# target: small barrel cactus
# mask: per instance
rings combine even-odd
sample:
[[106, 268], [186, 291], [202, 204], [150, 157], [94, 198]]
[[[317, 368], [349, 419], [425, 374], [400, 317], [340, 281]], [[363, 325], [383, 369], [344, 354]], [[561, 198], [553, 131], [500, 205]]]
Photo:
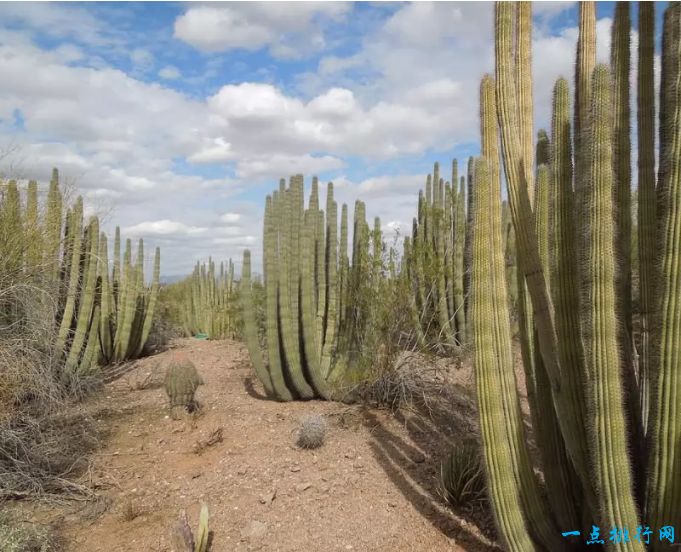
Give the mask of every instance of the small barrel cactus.
[[327, 429], [327, 423], [324, 416], [318, 414], [306, 415], [302, 420], [298, 431], [297, 444], [300, 448], [311, 449], [316, 449], [323, 445], [325, 440]]
[[176, 407], [183, 407], [189, 412], [196, 410], [198, 405], [194, 397], [196, 390], [203, 382], [194, 365], [188, 358], [176, 356], [172, 360], [167, 369], [164, 382], [166, 392], [169, 398], [171, 410], [175, 413]]

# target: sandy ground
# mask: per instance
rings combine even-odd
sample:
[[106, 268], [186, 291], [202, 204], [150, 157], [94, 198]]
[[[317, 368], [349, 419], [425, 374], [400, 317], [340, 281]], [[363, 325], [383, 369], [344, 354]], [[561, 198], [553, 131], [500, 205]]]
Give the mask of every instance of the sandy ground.
[[[161, 381], [172, 350], [137, 362], [125, 375], [106, 385], [103, 393], [86, 405], [107, 435], [103, 447], [95, 453], [85, 479], [100, 495], [100, 500], [32, 511], [35, 520], [57, 522], [69, 552], [172, 551], [171, 529], [182, 509], [186, 510], [192, 527], [196, 526], [201, 502], [208, 504], [213, 551], [420, 551], [497, 550], [489, 520], [481, 513], [454, 512], [445, 506], [437, 491], [439, 463], [449, 444], [472, 435], [476, 430], [470, 369], [445, 368], [449, 388], [456, 390], [456, 398], [446, 411], [432, 413], [432, 418], [319, 401], [280, 403], [264, 399], [259, 383], [254, 381], [247, 353], [241, 342], [181, 340], [174, 346], [190, 355], [205, 383], [197, 392], [203, 413], [172, 420]], [[330, 427], [325, 446], [314, 451], [300, 450], [294, 445], [299, 418], [310, 413], [325, 414]], [[217, 429], [222, 433], [222, 441], [201, 447]]]

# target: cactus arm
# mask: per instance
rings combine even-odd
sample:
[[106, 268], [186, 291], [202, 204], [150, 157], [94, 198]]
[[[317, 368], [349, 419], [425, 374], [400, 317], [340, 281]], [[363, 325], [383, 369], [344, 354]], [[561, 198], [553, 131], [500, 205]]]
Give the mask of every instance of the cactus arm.
[[99, 334], [101, 346], [101, 351], [104, 362], [107, 363], [111, 360], [113, 349], [111, 321], [113, 301], [113, 296], [110, 284], [108, 268], [108, 261], [107, 240], [106, 235], [102, 233], [100, 239], [99, 264], [100, 262], [99, 272], [101, 280], [101, 300], [100, 327]]
[[160, 248], [157, 247], [155, 251], [155, 255], [151, 289], [150, 291], [149, 300], [144, 317], [144, 321], [141, 336], [135, 356], [139, 356], [148, 339], [152, 327], [154, 314], [159, 292], [160, 264]]
[[326, 268], [328, 297], [326, 305], [326, 314], [325, 335], [322, 353], [322, 374], [326, 378], [330, 372], [332, 360], [335, 353], [337, 341], [337, 308], [338, 302], [337, 298], [340, 286], [340, 282], [338, 278], [337, 233], [337, 205], [333, 197], [333, 184], [329, 183], [327, 191], [326, 250]]
[[[285, 365], [289, 382], [296, 394], [302, 398], [310, 398], [314, 397], [314, 391], [305, 380], [300, 353], [299, 320], [298, 306], [299, 280], [298, 268], [299, 254], [299, 241], [294, 237], [294, 224], [291, 219], [299, 216], [297, 207], [298, 201], [298, 190], [299, 186], [298, 177], [291, 178], [291, 185], [284, 193], [280, 200], [282, 204], [279, 211], [279, 219], [283, 249], [280, 259], [279, 281], [280, 297], [280, 312], [282, 328], [282, 335], [286, 360]], [[299, 230], [299, 223], [295, 227]]]
[[253, 303], [251, 285], [251, 257], [249, 249], [245, 249], [243, 253], [242, 275], [241, 282], [241, 297], [243, 310], [244, 328], [244, 332], [249, 353], [250, 358], [257, 376], [261, 382], [267, 394], [271, 396], [274, 392], [271, 377], [264, 364], [258, 341], [258, 336], [255, 315], [255, 308]]
[[[584, 302], [586, 316], [582, 326], [586, 360], [592, 377], [591, 411], [592, 421], [591, 427], [594, 479], [600, 503], [601, 522], [617, 527], [638, 527], [638, 519], [634, 501], [632, 475], [627, 446], [627, 430], [622, 393], [623, 383], [619, 368], [622, 361], [618, 345], [616, 309], [615, 253], [613, 243], [615, 231], [613, 196], [613, 134], [611, 87], [612, 83], [608, 66], [598, 64], [594, 72], [590, 140], [591, 158], [589, 190], [586, 203], [588, 218], [587, 238], [590, 246], [585, 253], [584, 266]], [[618, 550], [644, 550], [643, 544], [635, 542], [613, 544], [612, 548]]]
[[[672, 39], [664, 42], [663, 66], [668, 68], [665, 85], [669, 87], [662, 96], [667, 103], [665, 107], [667, 129], [662, 136], [667, 142], [663, 148], [667, 155], [662, 180], [658, 182], [658, 202], [660, 222], [658, 240], [660, 277], [658, 286], [659, 300], [657, 307], [653, 358], [657, 359], [655, 370], [651, 370], [651, 407], [649, 425], [650, 454], [648, 468], [646, 519], [652, 524], [680, 526], [681, 522], [681, 476], [681, 363], [679, 353], [681, 318], [681, 277], [681, 163], [681, 13], [681, 4], [676, 2], [668, 7], [665, 14], [665, 34]], [[653, 550], [663, 550], [662, 542], [654, 544]]]
[[59, 354], [64, 354], [67, 340], [70, 333], [74, 314], [80, 274], [80, 258], [82, 238], [82, 198], [79, 197], [73, 209], [70, 224], [70, 229], [72, 237], [72, 241], [70, 245], [71, 252], [70, 261], [70, 268], [68, 274], [68, 288], [66, 301], [60, 324], [56, 347]]
[[320, 359], [318, 355], [319, 345], [317, 340], [318, 332], [316, 316], [317, 312], [314, 304], [315, 288], [314, 282], [315, 278], [315, 234], [318, 228], [317, 219], [318, 211], [311, 208], [306, 211], [301, 228], [301, 255], [300, 259], [301, 279], [301, 299], [300, 308], [301, 318], [300, 322], [305, 360], [309, 381], [316, 394], [326, 399], [330, 398], [330, 394], [321, 370]]
[[495, 285], [494, 264], [489, 262], [491, 235], [491, 213], [488, 208], [491, 199], [489, 174], [485, 160], [480, 160], [476, 165], [476, 176], [474, 189], [475, 197], [472, 216], [475, 227], [473, 233], [473, 259], [471, 283], [472, 287], [470, 314], [472, 318], [475, 372], [479, 414], [489, 494], [504, 547], [511, 552], [530, 552], [538, 549], [528, 531], [524, 517], [519, 488], [514, 475], [515, 469], [509, 435], [506, 431], [506, 401], [512, 397], [499, 393], [501, 382], [499, 361], [501, 342], [496, 335], [496, 327], [504, 327], [496, 319], [501, 315], [496, 306], [494, 296], [504, 292], [504, 285]]
[[99, 241], [99, 224], [97, 218], [93, 217], [90, 222], [87, 235], [89, 240], [83, 286], [80, 296], [75, 333], [66, 362], [66, 369], [71, 372], [75, 371], [92, 322], [92, 315], [95, 302], [97, 269], [98, 265], [97, 261]]
[[640, 304], [640, 318], [639, 377], [643, 434], [647, 432], [649, 406], [650, 379], [649, 368], [651, 364], [650, 351], [650, 325], [653, 305], [654, 289], [653, 285], [656, 217], [655, 192], [655, 136], [654, 53], [655, 3], [640, 2], [639, 7], [639, 27], [637, 116], [638, 126], [638, 230], [639, 252]]
[[[265, 267], [266, 306], [266, 324], [268, 355], [268, 369], [274, 397], [282, 401], [291, 401], [294, 397], [287, 387], [284, 377], [283, 368], [284, 359], [282, 341], [282, 334], [283, 330], [280, 318], [281, 307], [279, 275], [281, 272], [278, 229], [279, 225], [281, 207], [279, 204], [283, 199], [280, 193], [275, 191], [272, 198], [266, 198], [264, 227], [263, 256]], [[266, 377], [263, 386], [268, 382]]]

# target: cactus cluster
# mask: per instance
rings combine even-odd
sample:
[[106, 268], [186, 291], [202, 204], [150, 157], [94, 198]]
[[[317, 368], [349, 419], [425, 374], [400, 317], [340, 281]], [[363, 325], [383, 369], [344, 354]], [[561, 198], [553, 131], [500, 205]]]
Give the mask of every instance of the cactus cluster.
[[[673, 526], [681, 523], [681, 463], [678, 446], [681, 424], [676, 408], [681, 400], [681, 370], [678, 363], [681, 251], [678, 228], [681, 205], [681, 4], [673, 2], [665, 9], [662, 48], [662, 85], [660, 91], [659, 172], [655, 176], [654, 3], [639, 3], [638, 102], [638, 208], [640, 336], [634, 334], [632, 271], [637, 259], [632, 255], [630, 93], [630, 4], [616, 3], [609, 65], [596, 63], [595, 6], [590, 2], [581, 3], [573, 112], [571, 117], [568, 82], [561, 77], [554, 86], [551, 136], [542, 131], [533, 144], [530, 3], [497, 3], [495, 10], [495, 77], [485, 76], [481, 86], [482, 157], [476, 161], [473, 209], [472, 315], [478, 400], [488, 486], [501, 538], [509, 551], [565, 550], [577, 545], [559, 537], [562, 531], [580, 530], [587, 535], [592, 526], [629, 528]], [[537, 479], [527, 449], [513, 366], [504, 243], [503, 213], [500, 196], [500, 158], [503, 163], [518, 262], [517, 283], [521, 346], [529, 404], [544, 480]], [[617, 550], [644, 550], [641, 539], [611, 539], [608, 547]], [[659, 550], [663, 543], [651, 540], [650, 549]]]
[[413, 317], [417, 332], [417, 338], [421, 344], [432, 340], [453, 345], [462, 345], [466, 340], [466, 322], [465, 297], [468, 289], [464, 288], [466, 268], [464, 257], [466, 234], [466, 179], [462, 176], [459, 181], [457, 160], [452, 161], [451, 184], [440, 177], [439, 163], [435, 163], [432, 175], [427, 176], [425, 191], [420, 190], [418, 200], [418, 216], [413, 219], [412, 235], [404, 240], [403, 264], [412, 288], [414, 299], [412, 303]]
[[63, 357], [66, 374], [89, 372], [94, 367], [139, 356], [150, 333], [159, 286], [160, 252], [156, 250], [153, 280], [150, 290], [145, 286], [143, 270], [143, 244], [140, 239], [136, 262], [132, 264], [131, 243], [128, 239], [123, 270], [120, 265], [120, 232], [116, 230], [115, 253], [113, 273], [109, 274], [106, 234], [100, 232], [98, 217], [93, 216], [85, 223], [83, 219], [83, 200], [79, 196], [71, 207], [66, 206], [60, 190], [58, 171], [54, 168], [42, 217], [38, 205], [37, 182], [28, 182], [24, 208], [15, 180], [3, 185], [0, 203], [2, 238], [2, 276], [16, 280], [22, 272], [38, 279], [57, 300], [55, 318], [55, 350]]
[[376, 262], [385, 249], [380, 230], [380, 221], [376, 218], [373, 232], [366, 221], [365, 205], [360, 201], [355, 203], [352, 257], [348, 256], [348, 210], [346, 205], [341, 206], [340, 237], [338, 231], [338, 209], [333, 194], [333, 183], [327, 185], [326, 210], [320, 209], [319, 186], [317, 179], [313, 179], [307, 209], [304, 205], [304, 180], [302, 174], [291, 177], [289, 187], [282, 178], [279, 188], [267, 197], [265, 206], [263, 252], [264, 283], [266, 299], [265, 326], [267, 361], [265, 365], [258, 343], [251, 289], [251, 267], [250, 250], [244, 252], [241, 286], [244, 320], [244, 331], [253, 365], [267, 393], [279, 400], [330, 398], [333, 392], [333, 383], [355, 359], [368, 324], [364, 303], [369, 300], [377, 282], [384, 277], [381, 263]]
[[182, 293], [182, 321], [185, 331], [189, 335], [205, 334], [212, 339], [234, 338], [239, 335], [240, 327], [238, 308], [238, 286], [234, 279], [234, 265], [231, 258], [227, 263], [221, 262], [218, 271], [215, 262], [210, 258], [207, 264], [197, 263], [191, 276], [177, 285], [183, 288]]

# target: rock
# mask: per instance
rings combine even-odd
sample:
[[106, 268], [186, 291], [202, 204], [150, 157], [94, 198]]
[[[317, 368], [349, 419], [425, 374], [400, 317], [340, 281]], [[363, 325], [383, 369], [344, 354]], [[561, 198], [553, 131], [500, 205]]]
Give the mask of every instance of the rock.
[[267, 532], [267, 526], [266, 524], [256, 520], [252, 520], [246, 527], [242, 528], [240, 532], [242, 540], [251, 539], [251, 540], [264, 538]]
[[261, 504], [270, 505], [276, 497], [276, 493], [277, 493], [276, 489], [273, 489], [273, 490], [260, 497], [259, 501], [260, 501]]
[[301, 483], [296, 485], [294, 489], [298, 492], [303, 492], [310, 488], [312, 484], [308, 482], [304, 482], [306, 483]]
[[300, 466], [295, 465], [290, 468], [291, 473], [292, 472], [299, 472], [301, 470]]

